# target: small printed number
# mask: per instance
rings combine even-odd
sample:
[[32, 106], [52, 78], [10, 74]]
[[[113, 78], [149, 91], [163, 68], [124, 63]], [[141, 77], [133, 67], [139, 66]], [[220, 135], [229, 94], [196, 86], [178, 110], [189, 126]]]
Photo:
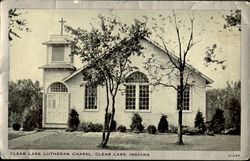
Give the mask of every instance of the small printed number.
[[232, 157], [240, 157], [240, 154], [230, 154], [227, 156]]

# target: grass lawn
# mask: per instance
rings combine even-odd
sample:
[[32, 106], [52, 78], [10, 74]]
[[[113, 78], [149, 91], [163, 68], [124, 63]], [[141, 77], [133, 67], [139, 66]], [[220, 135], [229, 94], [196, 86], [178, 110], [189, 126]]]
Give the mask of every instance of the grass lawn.
[[35, 133], [35, 131], [28, 132], [20, 131], [15, 131], [11, 129], [13, 128], [9, 128], [8, 131], [8, 140], [10, 140], [20, 137], [28, 135]]
[[[160, 134], [152, 135], [145, 133], [138, 134], [130, 133], [121, 133], [115, 132], [110, 134], [111, 136], [108, 145], [108, 149], [117, 150], [201, 150], [232, 151], [236, 151], [240, 150], [240, 136], [228, 135], [223, 135], [207, 136], [203, 135], [197, 136], [190, 136], [184, 135], [183, 138], [185, 145], [176, 145], [175, 143], [177, 139], [177, 134]], [[95, 147], [100, 143], [101, 139], [101, 133], [93, 133], [73, 132], [71, 133], [60, 130], [46, 131], [39, 132], [24, 136], [13, 139], [9, 138], [9, 148], [12, 149], [84, 149], [95, 150], [99, 148]]]

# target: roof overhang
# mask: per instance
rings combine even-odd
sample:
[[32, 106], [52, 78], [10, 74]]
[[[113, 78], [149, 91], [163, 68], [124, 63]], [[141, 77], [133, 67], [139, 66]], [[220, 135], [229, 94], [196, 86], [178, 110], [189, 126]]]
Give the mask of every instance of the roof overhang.
[[74, 71], [76, 70], [76, 67], [72, 65], [68, 64], [48, 64], [46, 65], [45, 65], [41, 67], [38, 68], [41, 69], [70, 69]]
[[67, 44], [71, 44], [69, 42], [65, 41], [54, 41], [48, 40], [50, 41], [47, 41], [41, 44], [44, 45], [53, 45], [54, 44], [58, 45], [63, 44], [61, 45]]

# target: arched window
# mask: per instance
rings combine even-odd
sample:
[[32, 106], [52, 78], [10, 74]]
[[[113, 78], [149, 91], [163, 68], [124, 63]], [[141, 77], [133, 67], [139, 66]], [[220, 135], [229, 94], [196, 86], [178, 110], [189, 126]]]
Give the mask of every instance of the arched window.
[[126, 83], [149, 83], [148, 79], [146, 75], [140, 72], [135, 72], [131, 74], [126, 78]]
[[68, 90], [66, 86], [62, 83], [58, 82], [51, 84], [48, 90], [48, 92], [68, 92]]
[[149, 110], [149, 81], [146, 75], [140, 72], [134, 72], [127, 77], [125, 83], [126, 81], [125, 87], [126, 85], [126, 92], [125, 90], [126, 96], [126, 110]]

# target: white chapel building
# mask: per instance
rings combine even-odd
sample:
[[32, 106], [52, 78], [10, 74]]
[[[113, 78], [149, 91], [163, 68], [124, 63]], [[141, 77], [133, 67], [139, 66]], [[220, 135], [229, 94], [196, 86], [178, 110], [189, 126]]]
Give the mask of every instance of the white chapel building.
[[[79, 85], [83, 83], [82, 72], [84, 72], [84, 67], [77, 69], [74, 65], [74, 56], [70, 55], [71, 51], [69, 42], [67, 40], [69, 36], [63, 35], [51, 35], [49, 41], [43, 43], [43, 45], [47, 46], [46, 63], [44, 66], [40, 67], [43, 71], [43, 128], [66, 128], [67, 126], [68, 114], [71, 108], [75, 108], [79, 114], [80, 120], [86, 122], [101, 123], [103, 124], [106, 101], [105, 88], [100, 86], [93, 88]], [[144, 48], [142, 51], [146, 57], [138, 56], [132, 56], [131, 58], [132, 64], [137, 66], [138, 70], [128, 75], [127, 82], [121, 87], [125, 92], [118, 92], [117, 96], [115, 120], [117, 121], [117, 125], [124, 125], [130, 130], [131, 118], [134, 112], [139, 113], [143, 120], [144, 126], [153, 125], [157, 126], [161, 116], [163, 114], [167, 115], [168, 124], [177, 125], [178, 123], [178, 112], [177, 107], [178, 99], [178, 95], [175, 89], [161, 86], [152, 87], [150, 84], [149, 72], [144, 69], [146, 59], [152, 54], [158, 59], [167, 61], [169, 58], [163, 49], [156, 43], [147, 39], [143, 39], [141, 42]], [[206, 86], [214, 81], [212, 80], [197, 70], [191, 76], [189, 81], [195, 81], [197, 86], [190, 85], [185, 92], [184, 97], [183, 125], [194, 126], [194, 120], [198, 110], [202, 112], [205, 118], [206, 112]]]

